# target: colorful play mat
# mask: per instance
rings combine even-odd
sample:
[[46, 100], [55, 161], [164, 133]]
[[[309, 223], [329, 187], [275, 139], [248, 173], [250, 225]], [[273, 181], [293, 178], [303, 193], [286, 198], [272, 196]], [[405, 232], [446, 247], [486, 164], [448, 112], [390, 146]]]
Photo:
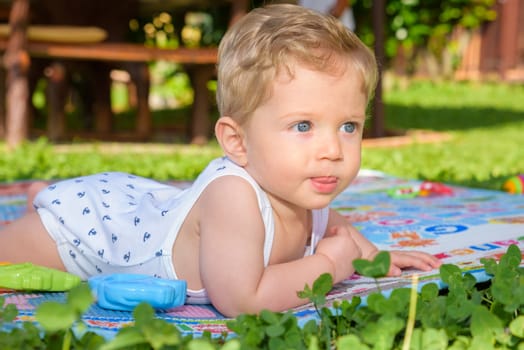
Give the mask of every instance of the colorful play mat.
[[[423, 250], [437, 256], [445, 263], [452, 263], [473, 274], [481, 281], [490, 278], [482, 272], [481, 257], [500, 257], [511, 244], [517, 244], [524, 252], [524, 196], [495, 191], [459, 187], [397, 178], [371, 171], [363, 171], [350, 187], [337, 197], [332, 206], [340, 212], [381, 249], [414, 249]], [[227, 330], [226, 319], [210, 305], [185, 305], [180, 307], [157, 313], [158, 317], [176, 325], [183, 334], [199, 335], [206, 330], [217, 336]], [[108, 337], [114, 336], [119, 329], [134, 322], [131, 312], [105, 310], [94, 304], [82, 318], [88, 329]], [[24, 213], [26, 204], [25, 190], [29, 183], [21, 183], [0, 185], [0, 226], [6, 225]], [[39, 304], [48, 300], [59, 301], [65, 300], [65, 293], [19, 293], [3, 293], [6, 303], [15, 303], [19, 311], [18, 321], [35, 321], [35, 310]], [[378, 288], [373, 280], [356, 275], [335, 286], [328, 296], [328, 304], [335, 300], [350, 299], [356, 294], [364, 297]], [[416, 271], [405, 271], [400, 278], [384, 278], [380, 280], [380, 289], [386, 294], [394, 288], [410, 286], [413, 273], [417, 272], [422, 283], [436, 282], [440, 284], [438, 271], [423, 273]], [[315, 310], [311, 304], [292, 310], [301, 324], [315, 316]]]

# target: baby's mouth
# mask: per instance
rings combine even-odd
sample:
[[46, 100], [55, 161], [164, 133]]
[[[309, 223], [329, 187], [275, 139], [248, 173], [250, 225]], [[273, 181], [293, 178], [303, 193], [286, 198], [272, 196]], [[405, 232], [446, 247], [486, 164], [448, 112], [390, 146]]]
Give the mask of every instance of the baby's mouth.
[[313, 177], [311, 178], [311, 182], [313, 186], [318, 192], [323, 193], [331, 193], [337, 188], [338, 184], [339, 181], [337, 177], [333, 176], [320, 176], [318, 177]]

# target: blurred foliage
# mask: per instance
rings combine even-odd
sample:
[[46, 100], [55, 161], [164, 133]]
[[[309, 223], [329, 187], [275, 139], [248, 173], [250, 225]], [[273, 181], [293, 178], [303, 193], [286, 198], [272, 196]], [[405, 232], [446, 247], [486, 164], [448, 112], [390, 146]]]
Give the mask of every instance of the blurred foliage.
[[[142, 42], [146, 45], [166, 49], [175, 49], [181, 47], [192, 48], [217, 46], [226, 29], [224, 19], [229, 15], [229, 8], [210, 3], [206, 9], [185, 8], [181, 11], [162, 11], [149, 18], [134, 18], [129, 21], [129, 40], [135, 42]], [[191, 105], [193, 101], [193, 92], [190, 80], [183, 66], [175, 62], [166, 61], [149, 62], [151, 79], [150, 102], [152, 109], [172, 109]], [[116, 105], [121, 106], [118, 102], [126, 98], [124, 89], [120, 89], [113, 97], [117, 101]]]
[[129, 40], [133, 42], [143, 43], [146, 45], [155, 46], [161, 48], [176, 48], [182, 46], [191, 48], [198, 47], [202, 47], [217, 46], [227, 28], [225, 18], [229, 17], [229, 8], [220, 6], [211, 3], [209, 7], [201, 10], [189, 8], [177, 12], [162, 11], [158, 14], [154, 14], [151, 18], [134, 18], [129, 21]]
[[[455, 63], [459, 60], [461, 54], [458, 39], [452, 36], [454, 30], [463, 29], [466, 33], [479, 27], [485, 22], [496, 19], [497, 14], [492, 7], [497, 0], [386, 0], [385, 47], [386, 57], [389, 61], [400, 53], [413, 63], [415, 59], [422, 52], [428, 52], [441, 61], [446, 50], [455, 56]], [[374, 38], [372, 22], [372, 0], [353, 0], [353, 8], [357, 24], [356, 32], [363, 41], [370, 46], [374, 44]], [[415, 67], [407, 67], [413, 71]]]
[[[420, 81], [411, 81], [407, 84], [387, 81], [385, 85], [384, 98], [386, 114], [386, 126], [388, 130], [427, 129], [451, 134], [450, 140], [426, 144], [416, 143], [400, 147], [364, 148], [362, 162], [363, 167], [382, 171], [399, 177], [423, 179], [499, 190], [504, 180], [519, 173], [524, 173], [524, 148], [520, 146], [524, 129], [524, 86], [517, 84], [492, 84]], [[23, 179], [49, 179], [70, 177], [111, 170], [125, 171], [158, 179], [194, 179], [211, 159], [220, 155], [221, 151], [215, 141], [201, 147], [178, 144], [156, 144], [152, 143], [140, 145], [74, 142], [66, 147], [51, 144], [43, 138], [36, 142], [29, 143], [11, 152], [0, 142], [0, 180], [7, 181]], [[181, 130], [185, 132], [187, 110], [153, 111], [154, 130]], [[127, 115], [129, 127], [133, 125], [132, 115]]]

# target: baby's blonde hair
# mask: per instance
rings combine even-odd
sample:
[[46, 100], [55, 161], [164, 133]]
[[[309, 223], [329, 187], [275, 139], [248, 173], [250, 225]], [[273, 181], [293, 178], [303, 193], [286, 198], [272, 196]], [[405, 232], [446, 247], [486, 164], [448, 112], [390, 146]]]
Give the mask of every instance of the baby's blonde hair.
[[270, 97], [272, 84], [276, 76], [283, 71], [293, 77], [293, 66], [297, 63], [318, 71], [335, 73], [341, 62], [351, 62], [361, 75], [364, 90], [369, 100], [373, 94], [377, 78], [377, 70], [375, 58], [370, 49], [364, 44], [336, 18], [324, 15], [297, 5], [279, 4], [254, 9], [237, 22], [225, 35], [220, 43], [218, 51], [218, 73], [217, 102], [220, 115], [229, 116], [241, 123], [245, 122], [258, 106]]

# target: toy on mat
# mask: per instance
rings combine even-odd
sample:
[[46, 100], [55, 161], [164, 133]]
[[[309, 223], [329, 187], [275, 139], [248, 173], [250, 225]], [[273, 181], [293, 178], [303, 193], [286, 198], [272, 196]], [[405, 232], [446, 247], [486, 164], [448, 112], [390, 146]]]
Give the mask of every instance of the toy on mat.
[[37, 291], [66, 291], [78, 285], [81, 281], [80, 277], [69, 273], [28, 263], [13, 264], [2, 262], [0, 265], [0, 288], [12, 290]]
[[146, 302], [156, 309], [168, 309], [183, 305], [186, 298], [187, 283], [183, 280], [172, 280], [162, 279], [140, 274], [108, 274], [95, 276], [88, 279], [88, 283], [97, 300], [99, 306], [106, 309], [126, 311], [132, 311], [140, 302]]
[[393, 198], [402, 199], [406, 199], [418, 197], [438, 196], [447, 195], [453, 195], [453, 190], [449, 187], [443, 184], [437, 182], [423, 181], [420, 185], [416, 186], [406, 186], [396, 187], [388, 190], [388, 195]]
[[503, 190], [512, 194], [523, 194], [524, 192], [524, 174], [522, 174], [511, 177], [504, 182], [503, 186]]

